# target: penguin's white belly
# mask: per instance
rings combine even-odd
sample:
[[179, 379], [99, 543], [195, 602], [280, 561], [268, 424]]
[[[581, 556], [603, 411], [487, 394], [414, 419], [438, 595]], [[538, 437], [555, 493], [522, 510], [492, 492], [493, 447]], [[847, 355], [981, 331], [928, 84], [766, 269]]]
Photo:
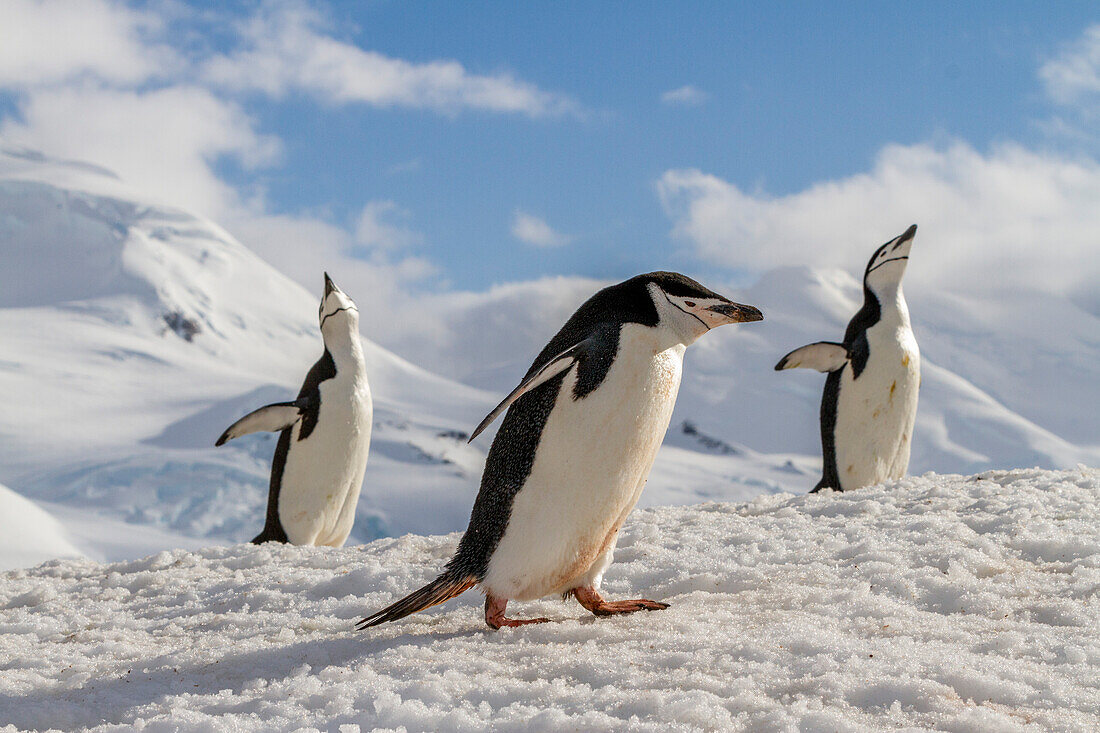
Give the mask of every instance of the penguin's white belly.
[[842, 375], [837, 404], [835, 435], [836, 465], [841, 487], [848, 490], [903, 477], [907, 470], [920, 381], [920, 356], [916, 341], [910, 329], [906, 327], [889, 328], [884, 325], [868, 329], [869, 355], [865, 368], [858, 379], [853, 380], [851, 364], [847, 366]]
[[368, 456], [372, 422], [372, 403], [366, 380], [338, 377], [320, 383], [321, 405], [316, 426], [305, 440], [299, 440], [301, 421], [293, 426], [280, 489], [278, 510], [280, 520], [291, 544], [343, 546], [352, 528]]
[[669, 424], [680, 382], [684, 347], [681, 343], [664, 349], [656, 342], [653, 329], [629, 323], [622, 328], [618, 353], [602, 384], [582, 400], [571, 398], [576, 378], [575, 366], [566, 375], [556, 404], [544, 426], [530, 474], [515, 497], [506, 529], [490, 560], [482, 586], [493, 595], [514, 600], [528, 600], [572, 589], [602, 557], [608, 563], [622, 522], [637, 501]]

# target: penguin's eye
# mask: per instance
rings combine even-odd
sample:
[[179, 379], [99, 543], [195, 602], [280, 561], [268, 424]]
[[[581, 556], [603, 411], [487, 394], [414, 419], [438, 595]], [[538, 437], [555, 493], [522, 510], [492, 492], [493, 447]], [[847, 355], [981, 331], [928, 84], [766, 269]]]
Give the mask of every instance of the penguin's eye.
[[696, 303], [692, 301], [685, 301], [685, 305], [690, 308], [696, 307]]

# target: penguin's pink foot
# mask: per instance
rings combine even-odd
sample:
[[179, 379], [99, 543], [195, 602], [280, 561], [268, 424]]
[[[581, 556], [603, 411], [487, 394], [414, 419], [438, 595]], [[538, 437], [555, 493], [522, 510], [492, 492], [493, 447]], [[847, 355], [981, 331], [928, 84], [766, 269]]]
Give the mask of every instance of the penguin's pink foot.
[[646, 599], [639, 599], [610, 602], [605, 600], [595, 588], [586, 588], [577, 588], [571, 591], [582, 606], [597, 616], [607, 616], [632, 613], [644, 610], [661, 610], [669, 608], [669, 604]]
[[487, 595], [485, 605], [485, 620], [488, 626], [494, 630], [498, 630], [503, 627], [516, 627], [530, 624], [545, 623], [551, 619], [541, 617], [532, 619], [512, 619], [504, 616], [505, 610], [509, 600]]

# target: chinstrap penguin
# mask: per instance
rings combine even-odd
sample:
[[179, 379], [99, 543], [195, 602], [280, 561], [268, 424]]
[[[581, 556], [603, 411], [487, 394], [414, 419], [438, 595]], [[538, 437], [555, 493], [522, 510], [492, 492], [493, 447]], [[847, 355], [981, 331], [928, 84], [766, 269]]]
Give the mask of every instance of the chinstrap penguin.
[[898, 237], [879, 247], [868, 263], [863, 280], [864, 304], [848, 324], [843, 343], [817, 342], [792, 351], [780, 360], [775, 370], [804, 367], [828, 373], [820, 410], [820, 420], [824, 473], [812, 493], [827, 487], [841, 492], [903, 477], [907, 471], [920, 382], [920, 357], [901, 283], [917, 228], [915, 224]]
[[667, 608], [666, 604], [644, 599], [608, 602], [599, 593], [602, 577], [612, 560], [619, 529], [639, 497], [669, 423], [681, 379], [682, 360], [686, 347], [712, 328], [731, 323], [762, 320], [759, 309], [732, 302], [679, 273], [655, 272], [603, 289], [582, 305], [538, 355], [521, 382], [475, 429], [471, 441], [501, 413], [507, 411], [490, 449], [468, 527], [455, 555], [437, 580], [358, 623], [360, 629], [395, 620], [445, 601], [477, 585], [485, 595], [485, 621], [492, 629], [548, 621], [544, 618], [520, 620], [504, 617], [508, 600], [531, 600], [554, 594], [571, 595], [597, 616]]
[[242, 435], [259, 431], [280, 431], [272, 465], [265, 527], [252, 543], [275, 541], [300, 545], [343, 546], [352, 528], [368, 456], [372, 425], [372, 402], [359, 332], [359, 314], [354, 302], [335, 285], [326, 272], [324, 293], [318, 314], [325, 352], [309, 371], [295, 401], [264, 406], [235, 422], [217, 439], [217, 446]]

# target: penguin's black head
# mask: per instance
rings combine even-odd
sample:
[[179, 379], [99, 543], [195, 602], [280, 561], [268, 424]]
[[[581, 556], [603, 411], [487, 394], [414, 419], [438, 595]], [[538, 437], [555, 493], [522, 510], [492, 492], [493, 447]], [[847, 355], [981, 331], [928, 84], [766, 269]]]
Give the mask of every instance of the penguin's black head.
[[659, 271], [637, 276], [603, 291], [617, 294], [631, 310], [634, 317], [624, 319], [659, 328], [672, 328], [686, 344], [690, 344], [704, 333], [719, 326], [731, 323], [758, 321], [763, 319], [762, 313], [756, 307], [736, 303], [680, 273]]
[[892, 287], [896, 289], [904, 275], [909, 255], [915, 236], [917, 225], [913, 224], [902, 234], [879, 247], [869, 261], [864, 276], [864, 285], [875, 292], [883, 292]]
[[347, 332], [357, 332], [359, 313], [354, 301], [337, 287], [326, 272], [324, 293], [319, 308], [319, 322], [323, 337], [327, 339], [330, 335]]

